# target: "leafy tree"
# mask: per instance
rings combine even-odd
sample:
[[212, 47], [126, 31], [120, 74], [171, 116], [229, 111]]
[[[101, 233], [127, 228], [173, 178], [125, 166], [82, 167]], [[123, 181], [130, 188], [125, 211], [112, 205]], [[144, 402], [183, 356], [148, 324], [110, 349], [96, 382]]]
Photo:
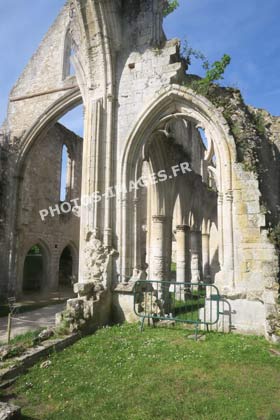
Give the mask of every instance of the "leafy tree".
[[[231, 61], [231, 57], [225, 53], [220, 61], [215, 61], [211, 66], [209, 63], [202, 55], [204, 61], [203, 64], [203, 68], [206, 69], [206, 73], [205, 77], [199, 80], [192, 81], [191, 87], [199, 93], [206, 95], [209, 93], [210, 88], [213, 83], [224, 79], [224, 73]], [[202, 58], [199, 55], [198, 58]]]
[[231, 61], [231, 57], [225, 53], [220, 61], [215, 61], [207, 71], [206, 74], [205, 78], [203, 79], [204, 83], [212, 83], [219, 80], [221, 80], [225, 77], [223, 77], [225, 70], [230, 63]]
[[[211, 65], [204, 54], [200, 51], [196, 50], [189, 46], [188, 42], [185, 41], [183, 49], [183, 57], [190, 66], [192, 58], [194, 58], [202, 61], [202, 66], [206, 71], [205, 77], [197, 81], [193, 81], [191, 87], [199, 93], [206, 95], [208, 94], [210, 87], [213, 83], [223, 79], [224, 72], [231, 61], [231, 57], [225, 53], [220, 61], [216, 61]], [[179, 0], [167, 0], [167, 5], [164, 11], [164, 16], [168, 15], [178, 8], [179, 4]]]
[[164, 11], [164, 17], [168, 16], [170, 14], [175, 10], [178, 8], [179, 4], [179, 0], [168, 0], [168, 4]]
[[210, 69], [209, 68], [209, 62], [206, 57], [201, 51], [193, 49], [189, 44], [187, 40], [185, 40], [184, 43], [182, 50], [182, 54], [188, 65], [190, 65], [192, 60], [192, 58], [194, 58], [202, 61], [202, 67], [206, 70]]

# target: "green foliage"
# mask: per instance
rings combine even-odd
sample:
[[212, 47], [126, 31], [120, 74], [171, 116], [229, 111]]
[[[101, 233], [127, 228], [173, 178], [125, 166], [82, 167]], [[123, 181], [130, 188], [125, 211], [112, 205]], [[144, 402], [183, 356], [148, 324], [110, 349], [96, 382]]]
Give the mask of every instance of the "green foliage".
[[186, 39], [183, 45], [182, 52], [182, 57], [185, 61], [188, 67], [191, 63], [193, 58], [202, 62], [202, 66], [206, 73], [204, 78], [197, 80], [193, 80], [190, 87], [197, 92], [206, 96], [209, 92], [211, 86], [216, 82], [223, 80], [223, 76], [226, 69], [231, 62], [231, 58], [228, 54], [224, 54], [220, 61], [215, 61], [211, 66], [206, 56], [200, 51], [192, 48]]
[[[11, 340], [10, 345], [11, 346], [8, 353], [4, 359], [8, 359], [19, 356], [27, 349], [33, 346], [33, 342], [34, 340], [39, 334], [42, 330], [43, 329], [38, 329], [38, 330], [30, 332], [20, 335], [17, 336]], [[5, 343], [0, 343], [0, 346], [7, 344]]]
[[164, 11], [164, 17], [165, 17], [172, 13], [178, 8], [179, 4], [179, 0], [168, 0], [168, 4]]
[[280, 391], [279, 383], [280, 365], [280, 357], [270, 355], [269, 349], [271, 345], [262, 338], [232, 334], [208, 334], [205, 341], [197, 342], [186, 338], [193, 332], [177, 327], [171, 329], [161, 328], [147, 328], [140, 334], [138, 325], [126, 325], [118, 327], [105, 328], [81, 340], [71, 347], [50, 357], [51, 365], [43, 370], [38, 363], [25, 375], [21, 376], [13, 387], [6, 391], [8, 395], [15, 394], [21, 403], [23, 416], [30, 418], [51, 419], [100, 419], [113, 420], [132, 419], [160, 420], [191, 419], [245, 419], [270, 418], [273, 413], [279, 411]]
[[171, 272], [175, 272], [176, 274], [176, 262], [172, 262], [171, 265]]
[[35, 246], [31, 246], [33, 247], [29, 250], [28, 255], [39, 255], [41, 254], [41, 250], [39, 246], [37, 245], [33, 245]]
[[66, 320], [63, 319], [61, 323], [56, 327], [55, 332], [54, 338], [59, 338], [68, 335], [70, 333], [69, 328], [69, 326]]
[[210, 67], [207, 60], [206, 62], [205, 62], [208, 67], [205, 77], [199, 80], [195, 81], [192, 82], [192, 88], [198, 92], [199, 93], [205, 95], [207, 95], [211, 86], [212, 86], [214, 82], [218, 82], [219, 80], [223, 80], [223, 76], [225, 71], [229, 64], [230, 64], [231, 60], [230, 56], [226, 54], [224, 54], [220, 61], [215, 61]]
[[220, 61], [215, 61], [209, 70], [208, 69], [206, 74], [205, 79], [208, 83], [212, 83], [218, 80], [223, 79], [223, 75], [227, 66], [230, 64], [231, 60], [230, 56], [226, 54], [225, 53]]
[[187, 40], [185, 40], [184, 43], [182, 50], [182, 53], [183, 57], [186, 61], [187, 65], [190, 65], [192, 61], [192, 58], [203, 61], [202, 62], [202, 67], [206, 70], [210, 69], [209, 68], [209, 62], [204, 54], [199, 50], [193, 49], [189, 44]]
[[252, 114], [254, 121], [256, 129], [258, 133], [261, 137], [265, 136], [266, 132], [265, 121], [263, 115], [260, 113], [262, 112], [257, 112], [253, 114]]

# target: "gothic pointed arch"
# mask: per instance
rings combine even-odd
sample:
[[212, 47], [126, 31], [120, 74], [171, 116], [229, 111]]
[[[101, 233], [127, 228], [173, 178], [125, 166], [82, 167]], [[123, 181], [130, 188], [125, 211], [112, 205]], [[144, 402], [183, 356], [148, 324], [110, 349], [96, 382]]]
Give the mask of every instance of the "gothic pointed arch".
[[[137, 124], [134, 128], [126, 143], [122, 161], [120, 178], [124, 184], [134, 177], [133, 169], [138, 158], [141, 154], [143, 148], [147, 147], [147, 141], [151, 142], [152, 134], [157, 131], [165, 132], [167, 138], [172, 136], [170, 129], [170, 124], [174, 121], [182, 120], [187, 122], [194, 127], [202, 127], [205, 131], [209, 140], [208, 144], [211, 150], [206, 151], [205, 156], [213, 154], [214, 147], [217, 161], [216, 167], [217, 175], [217, 185], [218, 191], [224, 198], [221, 210], [224, 217], [224, 225], [220, 217], [220, 229], [224, 234], [223, 241], [219, 246], [224, 248], [223, 254], [226, 255], [223, 269], [230, 273], [233, 278], [234, 262], [234, 248], [232, 194], [232, 176], [233, 164], [236, 159], [236, 150], [234, 141], [230, 134], [229, 128], [223, 117], [206, 98], [202, 97], [187, 89], [176, 85], [172, 85], [161, 91], [160, 95], [153, 101], [139, 119]], [[125, 244], [131, 243], [134, 239], [129, 237], [129, 229], [125, 233], [126, 237], [122, 238]], [[197, 213], [195, 220], [196, 225], [201, 225], [202, 220], [202, 216]], [[129, 208], [129, 196], [125, 196], [124, 201], [125, 208]], [[123, 265], [125, 264], [126, 256], [124, 251], [123, 260]], [[160, 192], [157, 199], [162, 200]], [[203, 176], [203, 168], [201, 170], [200, 176]], [[127, 213], [127, 221], [131, 221]], [[170, 216], [167, 212], [165, 216]]]

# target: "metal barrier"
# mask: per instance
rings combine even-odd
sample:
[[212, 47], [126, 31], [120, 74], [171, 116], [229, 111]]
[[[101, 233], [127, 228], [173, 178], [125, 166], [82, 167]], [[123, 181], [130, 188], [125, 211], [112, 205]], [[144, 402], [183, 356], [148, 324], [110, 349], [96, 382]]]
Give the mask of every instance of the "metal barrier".
[[[141, 320], [141, 332], [143, 330], [145, 319], [152, 320], [154, 325], [160, 321], [172, 321], [194, 325], [197, 338], [198, 329], [200, 325], [204, 325], [208, 329], [210, 325], [218, 324], [220, 312], [219, 305], [221, 298], [218, 288], [215, 285], [203, 283], [193, 283], [146, 280], [140, 280], [135, 283], [133, 291], [134, 293], [134, 312]], [[200, 309], [204, 308], [203, 319], [200, 319]], [[206, 303], [208, 303], [206, 312]]]

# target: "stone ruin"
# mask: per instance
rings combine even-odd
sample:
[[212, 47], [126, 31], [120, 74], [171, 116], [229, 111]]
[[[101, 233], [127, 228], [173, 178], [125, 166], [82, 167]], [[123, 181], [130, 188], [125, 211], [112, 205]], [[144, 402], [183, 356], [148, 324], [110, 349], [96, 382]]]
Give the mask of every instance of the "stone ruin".
[[[2, 298], [23, 293], [25, 261], [30, 248], [37, 243], [42, 261], [40, 269], [40, 291], [57, 290], [60, 255], [67, 246], [71, 253], [77, 298], [68, 301], [66, 312], [58, 316], [58, 322], [65, 322], [73, 331], [79, 329], [91, 330], [110, 323], [133, 319], [133, 286], [136, 279], [170, 280], [171, 262], [176, 263], [176, 281], [204, 282], [216, 285], [231, 307], [232, 322], [237, 332], [260, 334], [277, 341], [280, 334], [279, 292], [280, 196], [279, 182], [280, 118], [245, 104], [239, 90], [212, 85], [204, 95], [193, 89], [196, 77], [189, 74], [186, 61], [181, 57], [179, 39], [166, 40], [162, 25], [166, 0], [69, 0], [53, 24], [12, 90], [10, 95], [7, 116], [0, 133], [0, 290]], [[80, 207], [80, 221], [75, 213], [57, 214], [60, 205], [59, 190], [61, 148], [65, 143], [69, 150], [68, 163], [70, 174], [67, 185], [67, 200], [91, 196], [91, 203]], [[57, 123], [60, 117], [80, 103], [84, 109], [84, 138], [81, 139]], [[39, 210], [51, 207], [54, 215], [41, 220]], [[111, 193], [114, 186], [119, 188], [117, 194]], [[225, 313], [223, 324], [229, 322]]]

